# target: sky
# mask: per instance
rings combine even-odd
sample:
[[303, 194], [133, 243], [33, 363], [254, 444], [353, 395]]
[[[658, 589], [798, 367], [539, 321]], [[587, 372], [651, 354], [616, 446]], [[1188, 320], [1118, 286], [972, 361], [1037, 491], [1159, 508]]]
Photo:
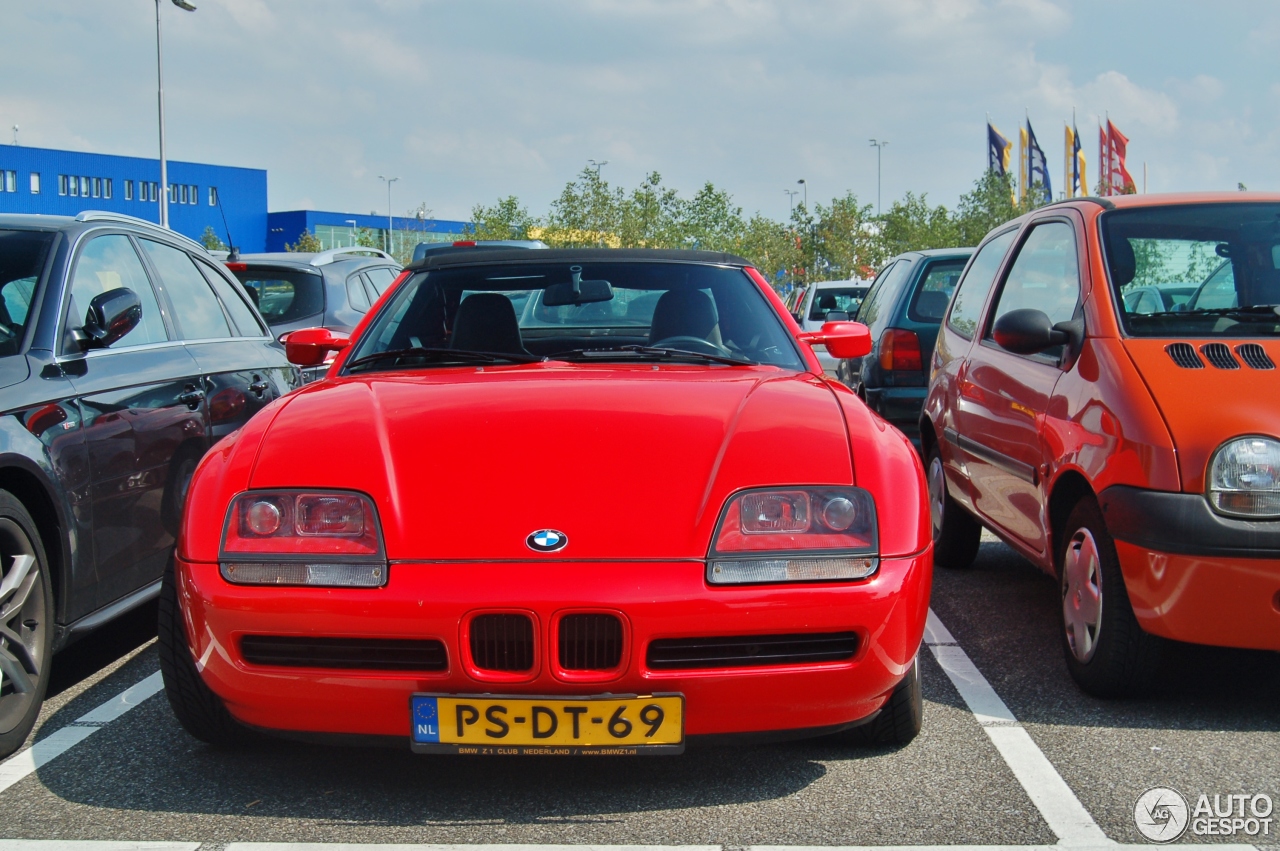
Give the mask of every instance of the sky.
[[[472, 206], [514, 194], [535, 214], [543, 213], [565, 184], [594, 159], [609, 182], [631, 188], [652, 171], [687, 197], [708, 181], [729, 192], [746, 213], [786, 218], [792, 190], [807, 190], [810, 204], [854, 192], [863, 203], [877, 203], [877, 139], [882, 140], [879, 193], [883, 207], [910, 191], [951, 207], [986, 167], [986, 116], [1011, 139], [1028, 116], [1051, 164], [1055, 191], [1062, 189], [1063, 125], [1075, 115], [1095, 183], [1098, 116], [1107, 115], [1129, 138], [1129, 172], [1151, 192], [1280, 188], [1280, 3], [1262, 0], [571, 0], [195, 0], [196, 13], [161, 2], [169, 159], [268, 169], [269, 208], [387, 213], [386, 177], [393, 177], [391, 210], [401, 216], [421, 206], [441, 219], [468, 219]], [[155, 3], [151, 0], [0, 0], [0, 140], [26, 145], [138, 156], [157, 155]]]

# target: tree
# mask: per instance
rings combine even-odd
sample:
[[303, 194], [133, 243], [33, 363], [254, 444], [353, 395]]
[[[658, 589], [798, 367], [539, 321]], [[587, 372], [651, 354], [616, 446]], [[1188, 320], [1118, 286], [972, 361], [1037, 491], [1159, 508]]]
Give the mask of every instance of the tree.
[[820, 268], [824, 276], [840, 279], [872, 276], [875, 269], [887, 259], [880, 235], [881, 229], [873, 218], [871, 205], [862, 205], [851, 191], [843, 197], [833, 199], [830, 206], [816, 205], [811, 241], [814, 253], [811, 263], [816, 270]]
[[493, 206], [475, 205], [472, 210], [472, 223], [466, 228], [465, 232], [469, 238], [477, 240], [491, 240], [530, 239], [530, 229], [536, 227], [537, 222], [514, 195], [499, 199]]
[[199, 240], [208, 251], [225, 251], [229, 250], [226, 244], [221, 241], [214, 230], [212, 226], [206, 226]]
[[297, 241], [291, 245], [286, 242], [285, 249], [289, 252], [316, 253], [322, 251], [323, 247], [319, 239], [312, 233], [308, 230], [304, 230], [299, 236]]
[[994, 170], [989, 169], [975, 182], [972, 190], [961, 196], [955, 217], [958, 244], [975, 246], [994, 228], [1026, 212], [1030, 208], [1019, 203], [1016, 199], [1012, 175], [1001, 175]]
[[909, 191], [902, 200], [895, 201], [889, 210], [882, 215], [880, 237], [884, 247], [886, 258], [907, 251], [955, 247], [963, 244], [956, 221], [945, 206], [930, 207], [925, 194], [917, 196]]

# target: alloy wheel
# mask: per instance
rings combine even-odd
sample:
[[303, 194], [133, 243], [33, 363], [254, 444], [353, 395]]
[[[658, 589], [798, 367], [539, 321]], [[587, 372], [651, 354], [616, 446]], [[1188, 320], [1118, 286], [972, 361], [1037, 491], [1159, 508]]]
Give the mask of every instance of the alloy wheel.
[[927, 482], [933, 539], [935, 543], [941, 538], [947, 494], [945, 475], [941, 458], [935, 454], [930, 461]]
[[46, 603], [44, 587], [34, 545], [19, 525], [9, 518], [0, 518], [0, 733], [6, 733], [15, 728], [26, 715], [36, 697], [43, 667], [48, 662], [44, 657], [45, 634], [50, 625], [45, 622]]
[[1074, 657], [1081, 663], [1088, 663], [1096, 650], [1102, 619], [1102, 593], [1101, 568], [1097, 544], [1092, 532], [1086, 528], [1080, 528], [1074, 534], [1066, 548], [1063, 566], [1063, 612], [1067, 643]]

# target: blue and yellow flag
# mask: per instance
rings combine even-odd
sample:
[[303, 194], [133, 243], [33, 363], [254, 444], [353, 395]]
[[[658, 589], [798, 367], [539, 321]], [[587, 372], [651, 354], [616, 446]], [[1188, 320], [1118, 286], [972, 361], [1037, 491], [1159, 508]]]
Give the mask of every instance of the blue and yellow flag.
[[1028, 118], [1026, 125], [1027, 147], [1026, 151], [1027, 161], [1026, 166], [1027, 192], [1039, 194], [1041, 203], [1050, 203], [1053, 199], [1048, 163], [1043, 151], [1039, 145]]
[[989, 121], [988, 123], [989, 169], [994, 171], [1001, 176], [1005, 176], [1008, 172], [1012, 149], [1012, 142], [1002, 135]]

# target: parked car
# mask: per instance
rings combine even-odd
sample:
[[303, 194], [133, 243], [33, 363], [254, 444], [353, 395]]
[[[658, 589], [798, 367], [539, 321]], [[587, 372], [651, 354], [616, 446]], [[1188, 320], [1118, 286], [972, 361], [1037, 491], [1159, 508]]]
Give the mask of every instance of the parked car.
[[459, 240], [451, 242], [418, 243], [414, 251], [411, 262], [418, 263], [427, 257], [453, 253], [464, 253], [470, 250], [480, 249], [485, 250], [502, 249], [545, 249], [550, 246], [540, 240]]
[[1197, 285], [1175, 282], [1141, 286], [1132, 286], [1125, 289], [1122, 295], [1125, 311], [1129, 313], [1149, 314], [1177, 310], [1193, 298], [1197, 290]]
[[958, 248], [908, 252], [893, 258], [877, 275], [855, 317], [870, 329], [874, 347], [866, 358], [839, 361], [835, 371], [836, 376], [866, 401], [869, 407], [903, 431], [918, 446], [919, 437], [918, 424], [928, 385], [928, 366], [940, 324], [956, 284], [973, 249]]
[[[931, 561], [923, 471], [909, 442], [880, 423], [848, 389], [824, 378], [811, 346], [822, 343], [845, 357], [866, 350], [865, 328], [845, 321], [798, 333], [765, 278], [739, 257], [699, 251], [555, 249], [454, 253], [416, 263], [350, 338], [324, 329], [293, 332], [286, 347], [296, 364], [316, 364], [329, 349], [341, 352], [325, 378], [282, 400], [202, 465], [191, 487], [178, 559], [162, 594], [160, 655], [169, 701], [186, 730], [204, 741], [235, 743], [245, 726], [279, 732], [395, 737], [419, 752], [677, 753], [689, 737], [721, 734], [842, 735], [846, 741], [907, 742], [918, 732], [922, 709], [917, 659], [928, 603]], [[533, 290], [520, 321], [506, 293]], [[803, 441], [804, 454], [776, 451]]]
[[[978, 249], [955, 295], [938, 341], [921, 429], [927, 464], [937, 561], [957, 569], [972, 562], [982, 524], [1061, 583], [1061, 640], [1068, 669], [1084, 691], [1104, 697], [1140, 691], [1153, 680], [1162, 638], [1209, 645], [1280, 650], [1280, 379], [1275, 364], [1280, 358], [1280, 195], [1236, 194], [1084, 199], [1049, 205], [995, 230]], [[1232, 305], [1148, 314], [1129, 310], [1121, 294], [1140, 268], [1147, 280], [1177, 282], [1189, 266], [1214, 262], [1229, 258], [1213, 277], [1230, 283]]]
[[[859, 307], [869, 288], [868, 283], [860, 280], [816, 281], [808, 287], [794, 309], [793, 316], [804, 331], [818, 330], [826, 321], [847, 321], [857, 313]], [[824, 371], [829, 375], [835, 376], [838, 361], [822, 348], [815, 350]]]
[[186, 489], [197, 463], [213, 441], [243, 424], [257, 411], [298, 385], [297, 373], [252, 306], [244, 290], [199, 244], [153, 224], [114, 213], [86, 212], [74, 217], [0, 214], [0, 428], [0, 758], [20, 747], [35, 722], [50, 676], [52, 653], [127, 611], [154, 599], [172, 551]]
[[1225, 259], [1196, 289], [1186, 304], [1186, 310], [1199, 311], [1238, 307], [1238, 301], [1232, 262]]

